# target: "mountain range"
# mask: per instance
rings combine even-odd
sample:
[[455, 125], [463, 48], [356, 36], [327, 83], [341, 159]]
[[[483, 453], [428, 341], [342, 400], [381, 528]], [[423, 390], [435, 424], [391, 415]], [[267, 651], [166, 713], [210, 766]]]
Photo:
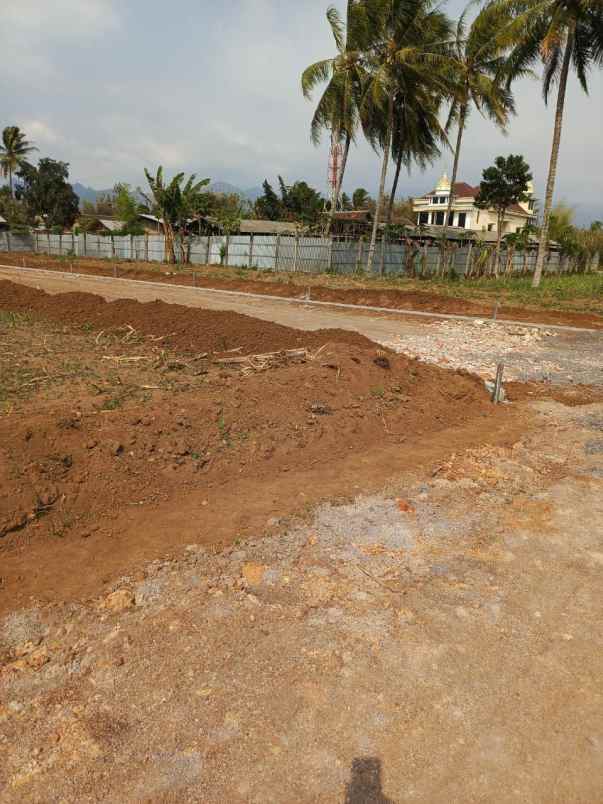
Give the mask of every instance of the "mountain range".
[[[214, 193], [232, 194], [235, 193], [252, 203], [263, 194], [263, 188], [260, 186], [247, 189], [242, 189], [230, 183], [218, 181], [210, 183], [209, 188]], [[99, 197], [113, 194], [111, 189], [103, 189], [99, 190], [76, 182], [72, 184], [74, 192], [78, 195], [81, 204], [86, 200], [94, 204]]]

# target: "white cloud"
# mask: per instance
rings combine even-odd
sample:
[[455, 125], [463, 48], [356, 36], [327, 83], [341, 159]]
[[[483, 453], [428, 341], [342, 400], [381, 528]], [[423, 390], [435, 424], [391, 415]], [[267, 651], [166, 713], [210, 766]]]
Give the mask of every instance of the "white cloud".
[[119, 17], [114, 0], [60, 0], [3, 0], [2, 27], [7, 38], [23, 33], [32, 34], [39, 33], [44, 39], [49, 35], [63, 39], [86, 35], [99, 35], [104, 31], [116, 28], [119, 23]]
[[57, 66], [61, 57], [61, 49], [71, 42], [81, 44], [83, 40], [97, 39], [109, 32], [119, 30], [120, 18], [115, 0], [3, 0], [0, 15], [0, 51], [3, 55], [3, 79], [16, 87], [26, 88], [48, 85], [62, 77]]
[[27, 134], [28, 139], [33, 141], [42, 145], [48, 144], [53, 145], [62, 141], [62, 136], [52, 129], [48, 124], [41, 120], [27, 120], [19, 125]]

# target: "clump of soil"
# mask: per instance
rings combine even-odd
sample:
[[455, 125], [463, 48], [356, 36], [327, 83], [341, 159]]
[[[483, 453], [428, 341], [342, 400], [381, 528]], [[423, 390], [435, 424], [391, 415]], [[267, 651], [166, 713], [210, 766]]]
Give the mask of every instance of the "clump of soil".
[[532, 382], [531, 383], [509, 382], [504, 385], [508, 400], [512, 402], [525, 401], [534, 401], [544, 399], [553, 400], [569, 407], [573, 407], [603, 402], [603, 388], [599, 387], [576, 384], [563, 386]]
[[[278, 516], [308, 507], [336, 489], [349, 495], [411, 465], [421, 441], [482, 417], [484, 438], [509, 414], [505, 406], [492, 407], [481, 380], [464, 372], [447, 370], [382, 350], [365, 338], [340, 331], [305, 333], [242, 316], [122, 300], [111, 304], [89, 294], [51, 295], [1, 282], [0, 307], [31, 314], [0, 325], [6, 360], [0, 363], [0, 547], [5, 605], [13, 606], [31, 596], [63, 599], [72, 587], [79, 591], [124, 570], [142, 556], [148, 558], [192, 540], [229, 541], [255, 532], [259, 521], [265, 523], [271, 507]], [[241, 344], [243, 352], [300, 345], [310, 347], [307, 359], [250, 374], [174, 350], [139, 333], [177, 333], [168, 340], [195, 352]], [[441, 439], [449, 448], [451, 436]]]
[[195, 351], [222, 352], [240, 347], [246, 353], [258, 353], [304, 346], [317, 348], [329, 340], [364, 347], [372, 346], [370, 341], [358, 333], [331, 329], [306, 332], [232, 312], [206, 310], [171, 304], [158, 300], [146, 303], [125, 299], [108, 302], [94, 294], [78, 292], [52, 295], [40, 290], [8, 281], [0, 281], [0, 308], [11, 312], [32, 313], [52, 321], [84, 325], [100, 330], [129, 325], [142, 334], [163, 337], [173, 348], [183, 351]]

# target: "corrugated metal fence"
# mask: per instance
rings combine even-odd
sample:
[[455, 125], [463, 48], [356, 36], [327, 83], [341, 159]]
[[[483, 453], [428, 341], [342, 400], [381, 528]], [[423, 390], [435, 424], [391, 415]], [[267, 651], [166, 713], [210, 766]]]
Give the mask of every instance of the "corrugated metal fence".
[[[219, 265], [283, 272], [358, 274], [367, 271], [368, 243], [364, 240], [355, 241], [316, 237], [231, 235], [192, 237], [176, 245], [177, 261], [194, 265]], [[67, 257], [87, 257], [119, 261], [123, 260], [164, 262], [164, 237], [160, 235], [126, 236], [102, 236], [91, 234], [51, 234], [38, 231], [25, 236], [3, 231], [0, 235], [0, 251], [31, 252]], [[442, 253], [438, 245], [383, 240], [377, 243], [372, 273], [387, 275], [438, 275], [442, 270]], [[446, 258], [448, 268], [460, 276], [487, 273], [492, 262], [493, 250], [492, 245], [474, 244], [460, 247], [449, 245]], [[534, 269], [536, 250], [525, 252], [502, 249], [500, 271], [508, 273], [529, 273]], [[574, 270], [580, 267], [556, 253], [550, 253], [545, 270], [556, 273]]]

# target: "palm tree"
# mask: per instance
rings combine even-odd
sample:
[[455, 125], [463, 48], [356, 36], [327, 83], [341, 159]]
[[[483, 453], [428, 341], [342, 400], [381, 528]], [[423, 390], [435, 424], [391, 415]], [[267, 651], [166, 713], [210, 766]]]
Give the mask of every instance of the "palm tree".
[[424, 94], [420, 90], [403, 92], [403, 86], [399, 86], [394, 104], [395, 110], [392, 138], [392, 157], [396, 166], [387, 212], [386, 223], [390, 224], [402, 166], [404, 166], [409, 173], [414, 162], [422, 171], [441, 155], [440, 145], [448, 143], [445, 131], [440, 124], [438, 114], [442, 100], [441, 96], [434, 94]]
[[458, 19], [451, 53], [445, 61], [450, 69], [453, 97], [447, 125], [447, 131], [456, 122], [457, 128], [450, 193], [442, 233], [442, 243], [445, 243], [454, 197], [454, 190], [457, 179], [462, 140], [472, 105], [483, 115], [490, 119], [504, 132], [509, 116], [515, 111], [513, 98], [508, 89], [509, 75], [505, 73], [504, 45], [493, 34], [508, 21], [508, 13], [494, 3], [483, 8], [467, 30], [466, 17], [469, 6]]
[[319, 144], [322, 131], [327, 128], [331, 133], [331, 147], [343, 145], [341, 163], [331, 200], [330, 211], [326, 226], [327, 235], [339, 200], [350, 147], [357, 125], [358, 98], [365, 78], [362, 45], [366, 29], [364, 23], [364, 4], [355, 0], [348, 0], [345, 24], [336, 8], [329, 7], [326, 14], [335, 42], [337, 53], [335, 57], [317, 62], [306, 68], [302, 74], [301, 83], [304, 96], [310, 100], [313, 90], [320, 84], [327, 83], [316, 108], [311, 123], [311, 139], [315, 145]]
[[[164, 180], [163, 167], [159, 165], [156, 176], [152, 176], [145, 167], [145, 175], [151, 191], [151, 197], [144, 196], [150, 208], [161, 220], [164, 231], [165, 245], [165, 261], [169, 263], [176, 263], [175, 242], [175, 233], [176, 229], [185, 230], [190, 220], [194, 218], [201, 205], [201, 188], [209, 184], [210, 179], [205, 179], [195, 183], [196, 175], [192, 174], [183, 186], [184, 173], [179, 173], [168, 183]], [[182, 255], [184, 258], [184, 250], [182, 246]]]
[[375, 149], [383, 151], [379, 191], [367, 261], [367, 272], [372, 270], [378, 229], [385, 191], [385, 184], [396, 120], [396, 93], [401, 87], [407, 90], [405, 97], [410, 97], [408, 89], [412, 87], [415, 94], [442, 93], [444, 83], [439, 69], [431, 61], [431, 56], [444, 53], [451, 33], [450, 21], [435, 5], [434, 0], [366, 0], [367, 16], [373, 36], [367, 56], [370, 68], [360, 106], [360, 116], [365, 134]]
[[513, 14], [513, 20], [501, 33], [503, 41], [516, 43], [509, 57], [509, 75], [524, 70], [541, 59], [544, 65], [543, 82], [544, 99], [547, 104], [552, 85], [558, 83], [555, 119], [538, 253], [532, 284], [537, 288], [540, 284], [547, 250], [551, 213], [553, 201], [568, 79], [571, 67], [573, 67], [584, 92], [588, 94], [588, 71], [592, 66], [603, 67], [603, 6], [600, 0], [497, 0], [497, 6]]
[[352, 202], [353, 208], [357, 210], [362, 209], [366, 209], [370, 205], [371, 199], [369, 194], [366, 189], [362, 188], [357, 188], [353, 193], [352, 198]]
[[39, 149], [25, 139], [25, 134], [20, 130], [18, 126], [9, 126], [3, 129], [2, 138], [2, 143], [0, 146], [0, 169], [4, 177], [9, 179], [10, 195], [14, 199], [13, 177], [17, 170], [27, 163], [27, 155]]

